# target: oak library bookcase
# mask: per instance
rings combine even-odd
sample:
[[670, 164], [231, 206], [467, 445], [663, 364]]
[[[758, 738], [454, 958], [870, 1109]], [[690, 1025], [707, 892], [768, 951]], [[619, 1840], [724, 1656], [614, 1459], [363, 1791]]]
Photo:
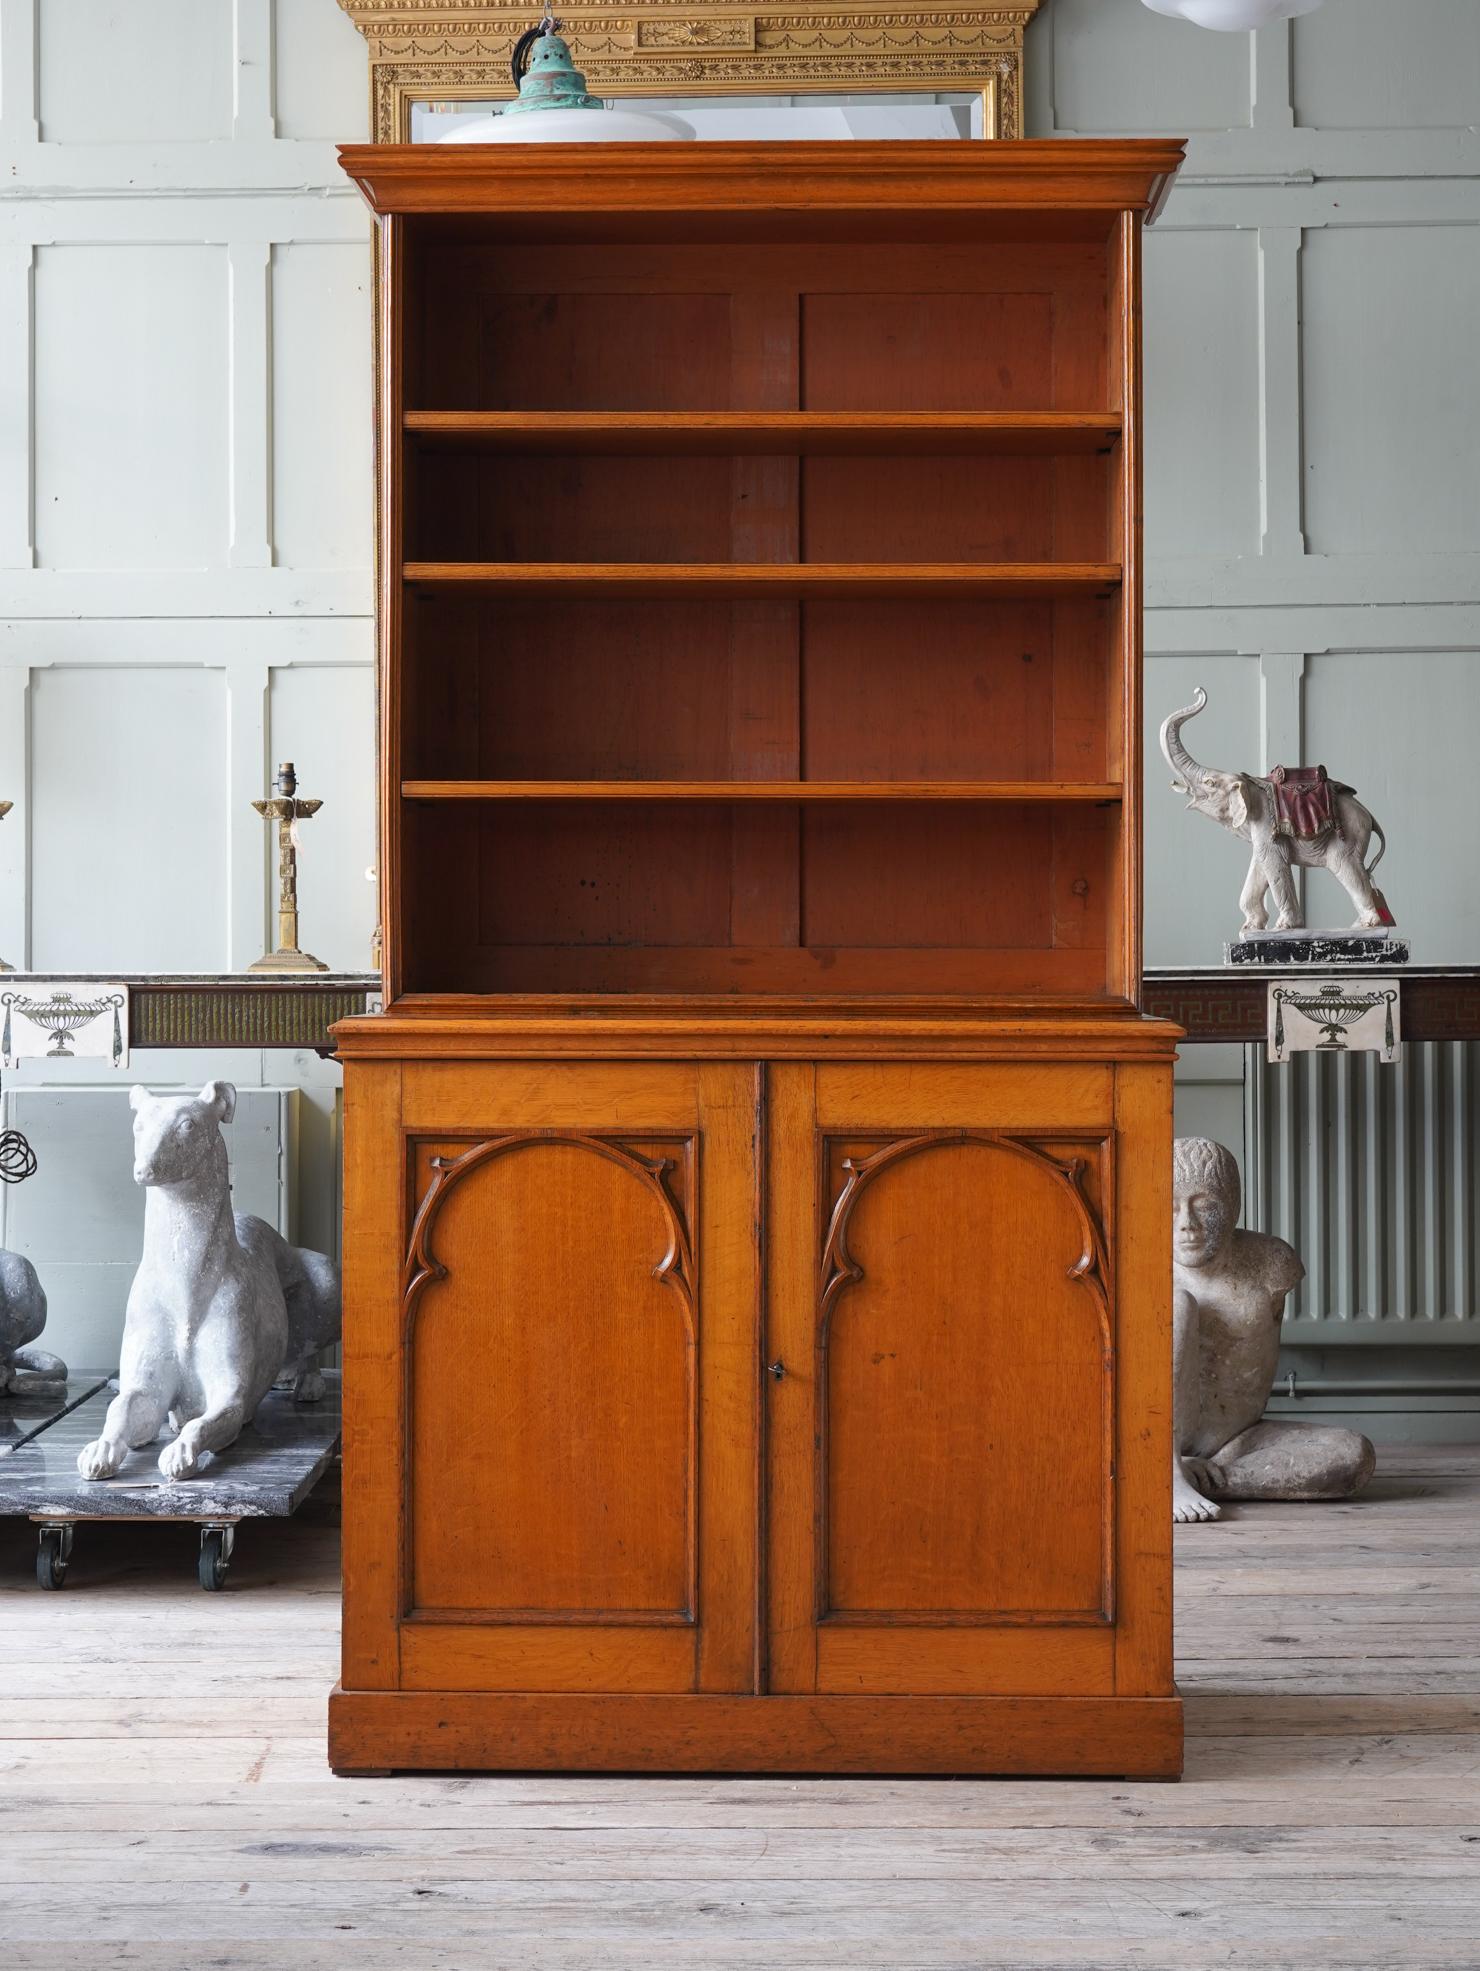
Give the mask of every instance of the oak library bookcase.
[[1182, 1719], [1171, 1668], [1169, 1232], [1172, 1026], [1140, 1016], [1140, 232], [1182, 155], [1169, 141], [350, 147], [342, 159], [379, 217], [380, 772], [387, 1012], [336, 1029], [346, 1072], [344, 1657], [329, 1719], [334, 1767], [1177, 1774]]

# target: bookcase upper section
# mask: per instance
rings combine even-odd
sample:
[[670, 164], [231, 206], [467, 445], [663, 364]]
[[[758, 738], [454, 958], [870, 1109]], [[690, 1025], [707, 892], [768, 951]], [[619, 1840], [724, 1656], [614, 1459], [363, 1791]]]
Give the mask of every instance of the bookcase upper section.
[[697, 999], [927, 999], [1108, 1009], [1136, 1004], [1140, 967], [1140, 230], [1181, 156], [1179, 144], [1138, 142], [354, 148], [342, 155], [380, 217], [381, 761], [385, 957], [390, 1001]]

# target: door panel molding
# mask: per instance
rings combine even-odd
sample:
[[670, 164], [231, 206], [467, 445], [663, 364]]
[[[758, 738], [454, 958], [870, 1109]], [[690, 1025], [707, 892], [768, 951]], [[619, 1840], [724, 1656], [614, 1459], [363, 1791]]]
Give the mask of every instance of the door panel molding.
[[439, 1214], [455, 1186], [477, 1168], [499, 1156], [538, 1145], [560, 1145], [592, 1151], [631, 1173], [656, 1197], [668, 1222], [670, 1247], [654, 1270], [654, 1278], [675, 1289], [679, 1297], [691, 1343], [695, 1334], [695, 1318], [693, 1257], [687, 1228], [663, 1181], [675, 1159], [644, 1157], [614, 1139], [557, 1129], [540, 1129], [508, 1134], [479, 1142], [455, 1158], [435, 1156], [431, 1159], [432, 1180], [416, 1210], [407, 1257], [402, 1270], [402, 1330], [408, 1344], [418, 1306], [426, 1287], [449, 1276], [430, 1244]]
[[[1106, 1628], [1114, 1621], [1114, 1474], [1115, 1368], [1112, 1302], [1114, 1276], [1108, 1241], [1095, 1196], [1111, 1195], [1110, 1142], [1105, 1136], [1079, 1141], [1061, 1129], [1026, 1132], [986, 1127], [917, 1131], [882, 1142], [864, 1156], [854, 1148], [834, 1162], [842, 1143], [856, 1147], [861, 1132], [818, 1132], [814, 1146], [825, 1199], [831, 1195], [818, 1280], [815, 1343], [815, 1542], [813, 1576], [814, 1618], [824, 1632], [876, 1630], [913, 1631], [970, 1630], [981, 1639], [975, 1646], [960, 1639], [965, 1650], [989, 1648], [986, 1630]], [[835, 1470], [833, 1406], [837, 1371], [832, 1345], [834, 1317], [847, 1296], [866, 1281], [866, 1268], [850, 1244], [855, 1211], [879, 1176], [928, 1151], [970, 1147], [1011, 1157], [1043, 1176], [1071, 1207], [1080, 1250], [1067, 1260], [1064, 1276], [1087, 1292], [1097, 1326], [1101, 1472], [1080, 1474], [1095, 1489], [1074, 1510], [1097, 1510], [1099, 1525], [1098, 1583], [1086, 1601], [1079, 1601], [1071, 1583], [1077, 1566], [1069, 1565], [1067, 1606], [972, 1606], [956, 1599], [934, 1608], [923, 1601], [888, 1607], [887, 1578], [905, 1584], [918, 1566], [926, 1578], [939, 1563], [928, 1558], [929, 1540], [922, 1517], [916, 1550], [885, 1555], [879, 1602], [834, 1606], [837, 1556], [833, 1540]], [[900, 1301], [900, 1269], [881, 1282], [884, 1334], [872, 1362], [882, 1376], [903, 1375], [887, 1338], [894, 1333], [916, 1338], [915, 1314], [925, 1319], [925, 1350], [951, 1347], [940, 1327], [932, 1343], [928, 1312]], [[895, 1259], [918, 1230], [907, 1219], [892, 1229], [890, 1250]], [[957, 1532], [980, 1542], [985, 1528], [964, 1519]], [[894, 1401], [907, 1401], [915, 1392], [905, 1376], [894, 1389]], [[971, 1667], [963, 1660], [947, 1675], [969, 1679]], [[1037, 1237], [1064, 1236], [1062, 1219], [1057, 1234], [1042, 1220]], [[963, 1236], [980, 1238], [984, 1228], [962, 1225]], [[880, 1634], [871, 1646], [860, 1637], [859, 1648], [886, 1648]], [[1079, 1377], [1093, 1372], [1081, 1356]], [[985, 1246], [980, 1257], [984, 1268], [992, 1263]], [[906, 1288], [912, 1260], [903, 1260]], [[991, 1429], [990, 1414], [984, 1411], [983, 1429]], [[836, 1189], [836, 1171], [843, 1172], [842, 1188]], [[931, 1509], [919, 1501], [922, 1516]], [[855, 1399], [865, 1385], [854, 1385]]]
[[[450, 1491], [438, 1459], [407, 1462], [403, 1617], [409, 1624], [502, 1631], [685, 1628], [691, 1673], [700, 1608], [699, 1330], [694, 1239], [699, 1138], [691, 1132], [656, 1139], [549, 1127], [489, 1133], [453, 1155], [457, 1138], [407, 1136], [407, 1178], [420, 1191], [401, 1275], [401, 1321], [408, 1441], [416, 1442], [425, 1405], [447, 1407], [445, 1345], [418, 1332], [432, 1293], [453, 1292], [446, 1317], [472, 1337], [487, 1329], [490, 1354], [481, 1366], [489, 1401], [455, 1404], [463, 1433], [514, 1431], [523, 1505], [488, 1495], [475, 1466]], [[543, 1180], [516, 1179], [513, 1193], [480, 1194], [460, 1209], [455, 1256], [437, 1250], [448, 1203], [496, 1165], [516, 1164], [533, 1154], [565, 1161]], [[557, 1490], [588, 1467], [600, 1508], [567, 1521], [542, 1503], [541, 1462]], [[655, 1405], [647, 1441], [634, 1446], [629, 1428], [650, 1388]], [[419, 1646], [428, 1662], [463, 1646], [446, 1634]], [[650, 1325], [670, 1305], [683, 1325], [668, 1335]], [[593, 1566], [605, 1580], [605, 1592], [579, 1593]], [[626, 1178], [637, 1187], [629, 1207], [611, 1187]], [[479, 1554], [478, 1499], [492, 1545]], [[558, 1324], [554, 1332], [530, 1326], [542, 1310]], [[524, 1515], [549, 1518], [543, 1541]], [[649, 1564], [636, 1564], [641, 1541], [649, 1545]], [[477, 1593], [499, 1582], [508, 1598]], [[595, 1178], [596, 1164], [623, 1176]], [[505, 1638], [502, 1654], [527, 1648]], [[677, 1170], [682, 1206], [669, 1185]], [[431, 1397], [419, 1384], [431, 1372]]]

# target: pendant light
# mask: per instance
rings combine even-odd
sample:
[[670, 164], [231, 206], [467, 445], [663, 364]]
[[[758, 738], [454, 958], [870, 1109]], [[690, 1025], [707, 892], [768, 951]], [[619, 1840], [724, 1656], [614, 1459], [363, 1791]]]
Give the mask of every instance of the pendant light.
[[576, 68], [548, 4], [541, 23], [521, 36], [513, 51], [513, 74], [518, 96], [503, 110], [438, 137], [438, 143], [571, 142], [660, 142], [693, 138], [693, 127], [675, 115], [609, 108], [586, 90], [585, 78]]
[[1170, 17], [1183, 19], [1202, 27], [1225, 32], [1249, 31], [1311, 12], [1321, 4], [1321, 0], [1143, 0], [1143, 4], [1153, 11]]

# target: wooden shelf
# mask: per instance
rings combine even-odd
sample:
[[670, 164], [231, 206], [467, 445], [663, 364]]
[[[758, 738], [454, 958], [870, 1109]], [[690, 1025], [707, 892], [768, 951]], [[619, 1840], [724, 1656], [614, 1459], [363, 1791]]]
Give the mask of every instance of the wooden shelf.
[[404, 581], [427, 589], [500, 591], [512, 596], [589, 598], [707, 596], [714, 599], [859, 599], [866, 596], [959, 599], [978, 597], [1006, 599], [1109, 596], [1118, 589], [1122, 571], [1118, 563], [935, 564], [829, 563], [498, 563], [414, 561], [403, 564]]
[[1119, 413], [905, 413], [873, 414], [794, 412], [632, 413], [411, 411], [404, 414], [404, 430], [429, 446], [514, 454], [722, 455], [739, 454], [868, 455], [1040, 455], [1106, 453], [1120, 441], [1121, 419]]
[[1057, 803], [1116, 804], [1123, 797], [1121, 784], [1056, 781], [905, 782], [901, 781], [543, 780], [407, 779], [401, 784], [404, 799], [431, 801], [587, 801], [940, 802]]

